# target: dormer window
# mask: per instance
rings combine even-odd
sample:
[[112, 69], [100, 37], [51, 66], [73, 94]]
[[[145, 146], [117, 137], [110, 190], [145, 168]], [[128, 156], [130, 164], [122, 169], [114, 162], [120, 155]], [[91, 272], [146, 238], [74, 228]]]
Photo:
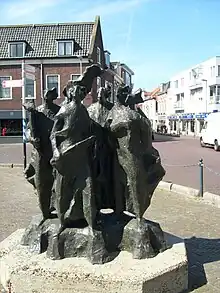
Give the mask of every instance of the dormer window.
[[14, 58], [18, 57], [17, 58], [21, 57], [20, 58], [24, 57], [25, 53], [25, 44], [26, 46], [25, 42], [14, 42], [9, 44], [9, 56], [13, 58]]
[[72, 56], [74, 51], [74, 42], [70, 40], [65, 40], [67, 41], [58, 41], [58, 55], [61, 56]]
[[105, 63], [108, 68], [110, 68], [110, 52], [106, 51], [104, 52], [105, 54]]

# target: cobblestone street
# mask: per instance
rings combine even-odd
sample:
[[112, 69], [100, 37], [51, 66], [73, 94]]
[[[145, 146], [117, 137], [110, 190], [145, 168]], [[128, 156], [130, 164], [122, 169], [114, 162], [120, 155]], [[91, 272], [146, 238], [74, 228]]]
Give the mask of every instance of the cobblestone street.
[[[215, 293], [220, 292], [220, 230], [219, 226], [220, 220], [220, 210], [211, 206], [203, 204], [197, 200], [184, 198], [178, 195], [157, 191], [153, 197], [152, 204], [145, 216], [151, 220], [159, 222], [163, 230], [171, 235], [175, 241], [179, 242], [181, 237], [185, 239], [189, 260], [190, 277], [189, 278], [191, 288], [198, 288], [192, 292], [199, 293]], [[12, 169], [5, 167], [0, 169], [0, 196], [1, 200], [0, 221], [0, 240], [2, 240], [18, 228], [23, 228], [29, 223], [31, 216], [39, 212], [37, 205], [37, 199], [30, 185], [26, 183], [22, 175], [22, 168], [16, 168]]]

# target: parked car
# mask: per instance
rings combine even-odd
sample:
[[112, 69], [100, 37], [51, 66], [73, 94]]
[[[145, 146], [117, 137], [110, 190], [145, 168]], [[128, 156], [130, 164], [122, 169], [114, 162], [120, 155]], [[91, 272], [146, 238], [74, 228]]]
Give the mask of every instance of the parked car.
[[220, 150], [220, 133], [219, 129], [220, 123], [220, 112], [216, 112], [214, 113], [210, 113], [206, 119], [203, 127], [200, 133], [200, 143], [201, 147], [210, 146], [214, 147], [215, 152]]

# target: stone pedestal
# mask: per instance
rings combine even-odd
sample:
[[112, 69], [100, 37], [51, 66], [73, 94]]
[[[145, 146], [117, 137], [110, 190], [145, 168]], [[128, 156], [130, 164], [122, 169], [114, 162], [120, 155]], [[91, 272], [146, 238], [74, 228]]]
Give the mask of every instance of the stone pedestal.
[[22, 238], [21, 244], [27, 246], [32, 253], [42, 253], [46, 252], [47, 257], [54, 260], [57, 260], [69, 257], [85, 257], [93, 264], [102, 264], [113, 260], [122, 251], [127, 251], [131, 253], [133, 258], [140, 259], [155, 257], [158, 254], [169, 248], [164, 238], [164, 234], [159, 224], [145, 219], [138, 220], [128, 214], [123, 214], [119, 217], [114, 213], [109, 213], [105, 214], [101, 213], [97, 218], [96, 228], [92, 229], [83, 221], [78, 221], [74, 226], [65, 229], [59, 234], [60, 224], [57, 218], [45, 220], [42, 224], [42, 216], [38, 215], [34, 216], [30, 224], [27, 228]]
[[67, 258], [60, 260], [52, 260], [47, 258], [46, 253], [38, 254], [31, 253], [29, 249], [25, 246], [19, 245], [25, 230], [18, 230], [0, 243], [0, 281], [5, 288], [10, 287], [12, 293], [28, 293], [32, 292], [39, 293], [86, 293], [91, 292], [96, 293], [135, 293], [180, 293], [187, 289], [188, 285], [188, 266], [185, 247], [184, 243], [174, 244], [172, 247], [152, 258], [139, 260], [140, 259], [133, 259], [131, 253], [123, 251], [112, 261], [101, 265], [92, 265], [87, 259], [82, 257]]

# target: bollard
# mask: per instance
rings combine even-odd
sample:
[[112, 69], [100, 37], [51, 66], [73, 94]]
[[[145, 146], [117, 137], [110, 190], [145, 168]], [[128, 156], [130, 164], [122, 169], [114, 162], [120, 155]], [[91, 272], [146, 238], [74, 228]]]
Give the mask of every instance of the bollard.
[[199, 193], [200, 197], [203, 197], [204, 189], [204, 182], [203, 178], [204, 180], [203, 170], [204, 166], [203, 159], [201, 159], [199, 160], [200, 174], [200, 186]]
[[27, 164], [27, 154], [26, 147], [26, 143], [27, 142], [23, 141], [23, 166], [25, 171]]

